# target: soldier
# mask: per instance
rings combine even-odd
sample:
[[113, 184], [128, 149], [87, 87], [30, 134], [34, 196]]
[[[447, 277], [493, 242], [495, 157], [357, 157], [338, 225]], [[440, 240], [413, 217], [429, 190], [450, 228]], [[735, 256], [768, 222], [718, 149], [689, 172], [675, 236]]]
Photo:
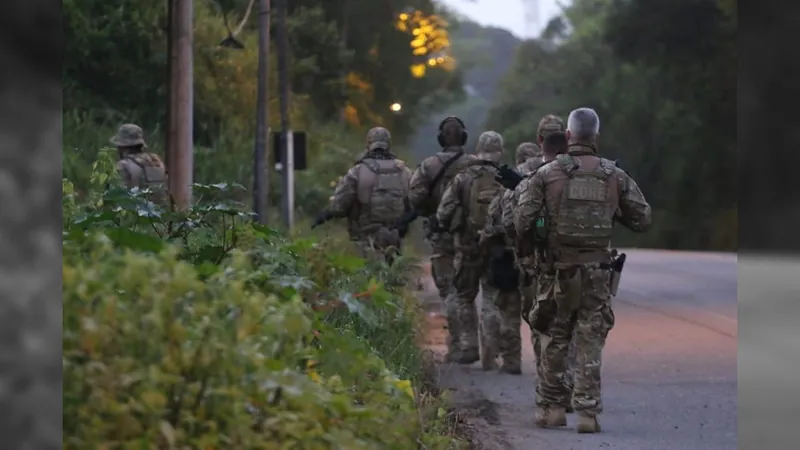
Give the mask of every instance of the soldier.
[[375, 127], [368, 131], [366, 137], [366, 154], [339, 181], [331, 200], [330, 207], [322, 213], [312, 225], [313, 228], [333, 218], [346, 216], [351, 239], [357, 243], [364, 257], [371, 257], [377, 253], [383, 255], [389, 263], [399, 254], [403, 242], [395, 226], [397, 222], [410, 208], [408, 197], [408, 188], [411, 175], [410, 169], [391, 152], [391, 135], [385, 128]]
[[[496, 164], [503, 156], [503, 139], [497, 132], [487, 131], [479, 137], [476, 152], [477, 159], [456, 176], [444, 192], [437, 214], [437, 220], [442, 227], [453, 232], [456, 251], [453, 285], [447, 304], [453, 308], [452, 314], [456, 316], [460, 333], [461, 358], [458, 362], [466, 363], [474, 361], [479, 352], [478, 335], [483, 353], [481, 360], [484, 370], [496, 369], [496, 357], [500, 354], [503, 358], [502, 372], [520, 374], [519, 303], [516, 277], [510, 280], [501, 278], [513, 273], [513, 255], [502, 240], [498, 242], [487, 242], [481, 247], [480, 236], [487, 222], [489, 203], [504, 189], [498, 181]], [[475, 300], [482, 286], [483, 294], [480, 325], [476, 314]], [[490, 255], [485, 249], [497, 253]]]
[[454, 305], [447, 305], [453, 282], [455, 248], [452, 234], [438, 225], [436, 215], [444, 190], [451, 180], [476, 157], [465, 153], [463, 148], [468, 136], [465, 125], [459, 118], [451, 116], [444, 119], [439, 125], [437, 139], [442, 151], [423, 160], [413, 174], [410, 183], [410, 200], [415, 214], [425, 218], [423, 225], [426, 240], [431, 248], [431, 272], [440, 297], [444, 304], [450, 337], [448, 345], [447, 361], [457, 360], [470, 363], [478, 360], [477, 352], [473, 355], [469, 352], [465, 358], [460, 349], [459, 338], [461, 334], [454, 312]]
[[166, 192], [167, 174], [166, 168], [162, 160], [155, 154], [145, 151], [147, 147], [142, 128], [134, 124], [122, 124], [115, 135], [110, 139], [111, 143], [117, 147], [118, 156], [117, 169], [126, 186], [130, 189], [134, 188], [145, 189], [149, 188], [152, 192], [151, 199], [155, 202], [165, 202], [167, 196]]
[[[556, 132], [564, 132], [565, 130], [564, 124], [562, 119], [556, 115], [548, 114], [543, 117], [538, 124], [537, 135], [537, 141], [540, 147], [543, 146], [544, 139], [551, 133]], [[528, 158], [523, 162], [518, 164], [517, 171], [524, 175], [530, 173], [537, 168], [541, 166], [544, 162], [542, 158], [542, 151], [540, 151], [532, 157]]]
[[524, 142], [517, 147], [515, 155], [515, 163], [518, 167], [527, 160], [531, 158], [542, 157], [542, 151], [539, 145], [531, 142]]
[[600, 120], [593, 109], [581, 108], [571, 112], [568, 118], [567, 131], [569, 146], [567, 154], [558, 156], [555, 161], [542, 167], [518, 186], [519, 197], [514, 213], [514, 227], [522, 238], [535, 236], [537, 222], [544, 209], [548, 257], [552, 263], [545, 267], [538, 280], [536, 304], [529, 316], [529, 322], [544, 332], [542, 338], [542, 377], [538, 382], [536, 425], [542, 427], [566, 426], [566, 412], [563, 406], [570, 394], [564, 381], [568, 348], [571, 340], [575, 340], [577, 357], [572, 405], [578, 414], [577, 432], [594, 433], [601, 430], [596, 416], [602, 412], [601, 391], [601, 356], [607, 335], [614, 325], [614, 314], [611, 306], [610, 267], [612, 260], [610, 249], [613, 225], [618, 222], [635, 232], [647, 231], [651, 223], [651, 209], [635, 181], [612, 161], [596, 156]]

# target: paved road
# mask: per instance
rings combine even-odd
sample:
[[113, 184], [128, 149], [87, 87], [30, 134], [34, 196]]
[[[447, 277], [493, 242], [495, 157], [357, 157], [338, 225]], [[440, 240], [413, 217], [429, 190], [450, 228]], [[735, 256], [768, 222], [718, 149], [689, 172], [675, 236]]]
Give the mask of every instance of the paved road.
[[615, 298], [616, 326], [610, 335], [604, 356], [604, 413], [600, 420], [605, 432], [595, 435], [577, 435], [572, 417], [569, 429], [541, 430], [531, 426], [534, 409], [532, 351], [528, 332], [523, 325], [525, 371], [522, 377], [482, 372], [478, 367], [442, 366], [442, 383], [453, 388], [462, 403], [473, 403], [484, 417], [478, 427], [485, 429], [479, 435], [486, 448], [536, 450], [544, 449], [705, 450], [731, 450], [737, 448], [737, 259], [736, 254], [722, 254], [629, 250], [619, 296]]

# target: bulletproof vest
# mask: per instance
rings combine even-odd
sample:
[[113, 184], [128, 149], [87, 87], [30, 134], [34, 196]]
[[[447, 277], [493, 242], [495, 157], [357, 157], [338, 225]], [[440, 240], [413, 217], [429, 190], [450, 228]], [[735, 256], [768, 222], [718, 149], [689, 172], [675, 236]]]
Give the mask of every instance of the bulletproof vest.
[[471, 162], [475, 161], [474, 155], [468, 154], [462, 154], [460, 157], [458, 152], [440, 152], [431, 157], [432, 160], [429, 166], [429, 174], [433, 179], [445, 166], [446, 162], [452, 158], [459, 158], [446, 168], [444, 172], [436, 184], [430, 187], [430, 200], [425, 215], [434, 215], [440, 203], [445, 190], [455, 176], [466, 168]]
[[617, 207], [616, 195], [611, 190], [617, 188], [614, 163], [608, 160], [599, 158], [599, 162], [593, 170], [585, 169], [580, 166], [580, 161], [571, 155], [559, 155], [556, 160], [568, 178], [564, 184], [559, 203], [558, 211], [550, 225], [549, 238], [561, 246], [589, 249], [608, 249], [612, 235], [614, 214]]
[[155, 202], [161, 202], [166, 200], [167, 192], [167, 180], [166, 169], [159, 157], [149, 153], [139, 153], [135, 154], [130, 154], [125, 156], [125, 160], [130, 161], [140, 169], [139, 174], [138, 181], [133, 180], [140, 189], [150, 189], [152, 192], [151, 200]]
[[472, 165], [469, 169], [472, 179], [469, 190], [468, 225], [471, 231], [476, 232], [483, 229], [488, 219], [489, 211], [489, 207], [493, 199], [499, 196], [503, 192], [504, 188], [495, 178], [497, 173], [493, 167], [488, 165], [477, 165]]
[[358, 197], [361, 208], [362, 225], [381, 224], [389, 225], [397, 222], [403, 215], [405, 211], [405, 200], [408, 195], [408, 180], [402, 163], [393, 159], [387, 160], [367, 159], [363, 161], [358, 173], [358, 183], [357, 187]]

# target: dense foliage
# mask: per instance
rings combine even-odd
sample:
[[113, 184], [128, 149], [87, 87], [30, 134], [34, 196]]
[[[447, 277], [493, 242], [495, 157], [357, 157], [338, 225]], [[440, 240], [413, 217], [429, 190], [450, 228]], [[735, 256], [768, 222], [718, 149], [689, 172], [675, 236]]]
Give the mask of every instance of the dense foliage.
[[[305, 0], [288, 2], [290, 108], [292, 129], [308, 132], [310, 169], [297, 175], [297, 204], [308, 211], [318, 211], [330, 194], [329, 183], [344, 172], [361, 154], [365, 128], [383, 124], [392, 130], [396, 150], [402, 153], [402, 144], [418, 121], [428, 115], [432, 104], [443, 104], [459, 97], [461, 90], [460, 73], [453, 65], [446, 22], [430, 1]], [[167, 23], [167, 0], [152, 0], [107, 2], [98, 0], [68, 0], [64, 2], [65, 41], [64, 78], [64, 171], [80, 191], [88, 184], [89, 166], [121, 122], [132, 121], [144, 126], [151, 149], [161, 154], [166, 103]], [[195, 2], [194, 54], [195, 180], [203, 184], [229, 179], [250, 187], [256, 102], [258, 5], [249, 0], [199, 0]], [[272, 13], [269, 122], [274, 131], [279, 127], [276, 44], [277, 14]], [[219, 46], [231, 29], [245, 49], [238, 50]], [[280, 178], [271, 170], [271, 204], [278, 205]], [[395, 102], [403, 106], [397, 113], [389, 108]]]
[[487, 127], [503, 132], [510, 147], [533, 137], [538, 120], [546, 113], [567, 114], [572, 109], [583, 106], [595, 107], [601, 118], [600, 152], [615, 160], [634, 176], [654, 208], [654, 231], [635, 239], [626, 235], [627, 243], [670, 248], [717, 249], [732, 250], [737, 248], [737, 195], [735, 186], [736, 160], [736, 15], [735, 1], [696, 0], [574, 0], [561, 16], [552, 20], [539, 39], [525, 41], [519, 49], [512, 70], [502, 83], [500, 94], [490, 112]]
[[93, 168], [91, 195], [79, 197], [69, 180], [64, 180], [64, 333], [63, 337], [64, 403], [64, 447], [70, 449], [100, 448], [361, 449], [452, 448], [451, 439], [442, 436], [445, 414], [424, 388], [423, 358], [416, 344], [418, 311], [404, 287], [415, 266], [409, 259], [391, 268], [351, 256], [342, 243], [335, 240], [288, 239], [272, 229], [253, 224], [230, 197], [237, 185], [195, 185], [205, 200], [183, 214], [163, 210], [147, 201], [147, 192], [127, 191], [114, 185], [111, 154], [103, 153]]

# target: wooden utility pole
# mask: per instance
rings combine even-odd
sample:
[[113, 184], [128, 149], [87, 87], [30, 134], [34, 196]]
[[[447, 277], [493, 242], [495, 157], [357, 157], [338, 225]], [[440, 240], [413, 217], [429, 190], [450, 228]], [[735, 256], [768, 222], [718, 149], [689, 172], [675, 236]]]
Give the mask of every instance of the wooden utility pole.
[[193, 4], [193, 0], [169, 0], [170, 13], [169, 33], [169, 80], [168, 85], [169, 93], [167, 113], [167, 157], [169, 178], [168, 183], [169, 190], [177, 209], [186, 210], [191, 204], [193, 173]]
[[287, 10], [287, 0], [278, 0], [278, 67], [280, 98], [281, 132], [280, 147], [283, 165], [283, 202], [282, 206], [284, 223], [288, 229], [292, 229], [294, 216], [294, 161], [293, 134], [290, 128], [288, 110], [289, 94], [288, 71], [288, 59]]
[[256, 123], [256, 132], [254, 150], [253, 181], [253, 208], [257, 221], [262, 224], [268, 224], [268, 208], [267, 201], [269, 193], [269, 177], [265, 162], [269, 160], [269, 87], [270, 11], [270, 0], [259, 0], [259, 31], [258, 74]]

